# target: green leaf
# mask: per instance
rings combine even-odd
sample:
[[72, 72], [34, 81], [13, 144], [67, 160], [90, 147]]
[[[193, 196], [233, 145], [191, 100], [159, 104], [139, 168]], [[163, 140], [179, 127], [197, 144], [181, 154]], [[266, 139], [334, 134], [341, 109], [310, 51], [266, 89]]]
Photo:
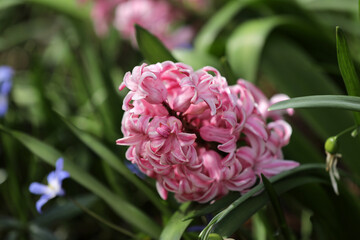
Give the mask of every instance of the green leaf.
[[[123, 219], [135, 227], [155, 238], [158, 238], [160, 233], [160, 229], [158, 225], [141, 211], [130, 203], [125, 201], [111, 192], [111, 191], [85, 171], [79, 168], [73, 163], [70, 161], [65, 161], [65, 165], [64, 169], [70, 173], [71, 178], [101, 198]], [[0, 125], [0, 130], [7, 133], [16, 139], [32, 152], [50, 165], [55, 166], [56, 159], [57, 159], [63, 155], [61, 153], [49, 145], [39, 140], [24, 133], [8, 129]]]
[[247, 80], [253, 82], [255, 82], [256, 77], [261, 54], [264, 46], [266, 42], [268, 36], [274, 28], [288, 23], [289, 18], [281, 17], [271, 17], [269, 18], [259, 19], [248, 21], [236, 28], [233, 33], [229, 38], [226, 48], [227, 56], [231, 67], [236, 76]]
[[18, 5], [24, 2], [24, 0], [2, 0], [0, 3], [0, 10], [4, 10], [4, 9]]
[[36, 4], [41, 5], [46, 7], [68, 15], [72, 17], [77, 18], [81, 20], [90, 20], [90, 6], [88, 5], [80, 5], [79, 1], [67, 0], [56, 1], [50, 0], [23, 0], [26, 2], [32, 4]]
[[138, 25], [135, 25], [137, 43], [142, 54], [147, 61], [151, 64], [153, 64], [169, 60], [170, 61], [177, 62], [177, 61], [170, 52], [158, 38], [145, 29]]
[[165, 214], [169, 214], [168, 210], [165, 207], [163, 203], [164, 201], [159, 198], [158, 194], [154, 192], [154, 191], [144, 184], [144, 182], [142, 181], [132, 173], [129, 170], [118, 157], [98, 140], [90, 134], [80, 130], [59, 114], [58, 114], [61, 119], [74, 134], [85, 144], [93, 151], [111, 166], [115, 170], [124, 177], [134, 184], [137, 188], [143, 192], [145, 197], [146, 197], [161, 211]]
[[236, 85], [237, 83], [238, 77], [237, 79], [231, 68], [227, 58], [226, 57], [222, 57], [220, 60], [222, 68], [221, 67], [221, 72], [222, 74], [226, 79], [229, 85]]
[[[213, 230], [223, 236], [229, 236], [245, 222], [249, 218], [260, 209], [268, 202], [268, 198], [265, 192], [261, 192], [264, 189], [263, 184], [259, 184], [248, 192], [235, 201], [224, 210], [215, 216], [200, 234], [201, 239], [206, 239], [207, 237]], [[325, 173], [324, 164], [305, 164], [291, 170], [283, 172], [271, 178], [270, 181], [273, 185], [278, 195], [281, 194], [294, 188], [308, 183], [321, 182], [328, 182], [328, 176], [323, 174]], [[255, 195], [253, 195], [260, 192], [262, 193]]]
[[280, 205], [280, 204], [277, 193], [276, 192], [269, 180], [262, 174], [261, 173], [261, 178], [264, 185], [264, 187], [267, 193], [271, 203], [275, 211], [275, 213], [276, 217], [284, 238], [289, 240], [294, 239], [294, 237], [289, 227], [286, 222], [285, 218], [284, 213]]
[[25, 22], [17, 23], [19, 24], [14, 24], [10, 27], [5, 30], [0, 36], [0, 51], [3, 51], [26, 41], [29, 39], [44, 39], [49, 36], [53, 23], [49, 23], [48, 19], [38, 18], [32, 18]]
[[[109, 140], [113, 140], [117, 135], [117, 130], [116, 126], [119, 118], [118, 117], [119, 109], [113, 108], [112, 105], [114, 101], [120, 101], [119, 97], [114, 100], [115, 91], [112, 84], [103, 72], [102, 69], [102, 63], [97, 54], [95, 45], [92, 41], [88, 41], [81, 45], [82, 51], [82, 56], [83, 66], [80, 65], [83, 71], [83, 79], [89, 79], [87, 88], [91, 89], [91, 92], [88, 97], [91, 99], [91, 103], [95, 106], [96, 114], [101, 120], [105, 137]], [[111, 101], [109, 100], [114, 99]]]
[[317, 38], [321, 37], [313, 27], [309, 28], [309, 23], [304, 21], [299, 18], [278, 16], [269, 17], [247, 21], [236, 28], [229, 38], [226, 48], [226, 52], [230, 64], [236, 76], [252, 82], [256, 81], [262, 53], [268, 38], [275, 29], [284, 29], [289, 33], [293, 32], [294, 33], [313, 37], [313, 41], [315, 42]]
[[318, 11], [316, 12], [323, 11], [336, 11], [337, 13], [342, 12], [347, 12], [354, 13], [356, 12], [357, 4], [355, 1], [351, 1], [325, 0], [315, 0], [311, 1], [298, 1], [301, 6], [308, 10]]
[[347, 110], [360, 112], [360, 97], [356, 97], [341, 95], [316, 95], [314, 96], [309, 96], [293, 98], [291, 99], [276, 103], [269, 108], [269, 110], [277, 110], [289, 108], [335, 108]]
[[205, 66], [210, 66], [214, 67], [218, 69], [220, 68], [220, 64], [217, 59], [210, 55], [206, 53], [192, 50], [182, 49], [177, 49], [171, 52], [174, 54], [174, 55], [179, 61], [187, 64], [194, 68], [194, 70], [196, 70], [204, 67]]
[[205, 52], [209, 50], [211, 45], [220, 32], [230, 21], [235, 15], [250, 3], [259, 1], [245, 0], [247, 1], [231, 1], [228, 3], [213, 16], [206, 24], [197, 35], [196, 39], [194, 41], [195, 49]]
[[[262, 60], [261, 71], [265, 77], [271, 81], [279, 92], [283, 92], [291, 97], [297, 97], [311, 95], [321, 95], [334, 94], [339, 95], [341, 92], [334, 82], [321, 71], [315, 61], [290, 39], [273, 35], [267, 44], [263, 54]], [[352, 124], [351, 113], [342, 112], [340, 118], [338, 113], [325, 109], [318, 109], [315, 111], [304, 109], [296, 112], [296, 114], [300, 114], [304, 119], [320, 137], [325, 139], [334, 134], [341, 131], [345, 128]]]
[[58, 238], [49, 230], [33, 224], [30, 224], [28, 228], [29, 230], [30, 240], [35, 240], [39, 239], [44, 240], [55, 240]]
[[[61, 205], [54, 207], [53, 207], [40, 215], [34, 219], [31, 223], [41, 226], [50, 227], [53, 225], [62, 221], [67, 221], [65, 220], [70, 219], [79, 214], [83, 211], [76, 206], [75, 206], [73, 202], [67, 201], [67, 202]], [[81, 197], [77, 197], [76, 200], [77, 201], [83, 205], [88, 207], [92, 205], [97, 201], [99, 200], [97, 197], [91, 194], [89, 194]]]
[[190, 219], [184, 220], [185, 216], [189, 214], [187, 212], [191, 204], [191, 202], [186, 202], [179, 207], [179, 210], [174, 213], [166, 225], [162, 232], [160, 236], [160, 240], [169, 240], [167, 239], [176, 240], [180, 240], [184, 232], [189, 225], [192, 221], [192, 219]]
[[0, 229], [2, 229], [4, 231], [8, 229], [21, 229], [23, 225], [24, 224], [17, 219], [12, 218], [14, 217], [1, 216], [0, 219]]
[[185, 220], [188, 219], [206, 215], [206, 214], [218, 212], [218, 211], [223, 209], [229, 205], [238, 198], [239, 198], [239, 193], [235, 192], [232, 192], [227, 195], [216, 201], [215, 202], [215, 203], [209, 205], [207, 204], [203, 207], [199, 209], [197, 209], [191, 212], [186, 216]]
[[[360, 80], [356, 72], [356, 70], [350, 54], [345, 36], [342, 30], [338, 27], [336, 27], [336, 37], [337, 55], [339, 68], [349, 96], [356, 96], [360, 97]], [[355, 121], [357, 125], [360, 125], [360, 113], [354, 113]]]
[[[279, 37], [273, 34], [264, 50], [261, 68], [262, 76], [274, 84], [277, 91], [282, 92], [292, 97], [296, 97], [314, 95], [326, 95], [330, 94], [337, 95], [343, 94], [331, 78], [327, 77], [316, 62], [298, 46], [292, 41], [283, 37]], [[328, 137], [336, 134], [353, 125], [353, 118], [351, 112], [340, 109], [336, 111], [332, 109], [320, 108], [322, 109], [298, 109], [295, 114], [302, 117], [310, 127], [310, 131], [325, 141]], [[359, 140], [350, 137], [351, 141], [341, 143], [341, 149], [344, 159], [348, 160], [343, 162], [355, 173], [360, 174], [360, 161], [357, 160], [360, 153]]]

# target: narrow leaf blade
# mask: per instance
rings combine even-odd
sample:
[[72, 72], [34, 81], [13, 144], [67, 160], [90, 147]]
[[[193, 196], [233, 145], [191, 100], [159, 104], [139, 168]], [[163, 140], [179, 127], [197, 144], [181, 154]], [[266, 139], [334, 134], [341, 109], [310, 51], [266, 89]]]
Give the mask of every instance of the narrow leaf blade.
[[170, 52], [159, 39], [152, 34], [150, 32], [138, 25], [135, 25], [137, 43], [140, 49], [140, 50], [144, 57], [149, 63], [154, 64], [158, 62], [168, 61], [167, 60], [175, 62], [177, 61]]
[[192, 202], [186, 202], [179, 207], [179, 210], [174, 213], [166, 225], [162, 232], [160, 236], [160, 240], [165, 240], [169, 239], [176, 240], [180, 240], [184, 232], [189, 225], [192, 221], [192, 219], [188, 219], [184, 220], [185, 216], [189, 214], [187, 212], [191, 203]]
[[227, 4], [215, 14], [201, 30], [197, 35], [196, 39], [194, 44], [196, 49], [200, 51], [207, 52], [215, 39], [223, 28], [225, 27], [234, 16], [251, 2], [256, 2], [254, 1], [249, 0], [245, 1], [231, 1]]
[[289, 227], [286, 222], [285, 218], [284, 213], [280, 205], [280, 204], [277, 193], [276, 192], [269, 180], [262, 174], [261, 173], [261, 178], [264, 185], [264, 187], [269, 197], [271, 203], [275, 211], [276, 217], [280, 226], [281, 231], [285, 238], [290, 240], [295, 238], [294, 237]]
[[[158, 225], [132, 204], [122, 199], [114, 194], [101, 183], [85, 171], [79, 168], [73, 163], [70, 161], [66, 161], [64, 169], [70, 173], [71, 178], [101, 198], [121, 217], [126, 221], [153, 237], [157, 238], [160, 234], [160, 229]], [[63, 155], [51, 146], [35, 138], [24, 133], [7, 129], [0, 125], [0, 130], [9, 134], [21, 143], [32, 152], [50, 165], [55, 166], [56, 159]]]
[[[265, 205], [268, 201], [268, 197], [263, 192], [253, 197], [253, 195], [262, 191], [264, 188], [263, 184], [260, 184], [236, 200], [225, 209], [214, 217], [199, 236], [202, 239], [206, 239], [209, 234], [213, 231], [219, 233], [223, 236], [229, 236], [257, 211]], [[279, 174], [271, 178], [270, 181], [273, 185], [278, 195], [281, 194], [289, 190], [307, 183], [316, 182], [328, 182], [328, 177], [320, 174], [325, 173], [323, 164], [305, 164], [296, 168]]]
[[164, 205], [163, 202], [156, 193], [147, 186], [141, 180], [128, 170], [128, 169], [115, 154], [94, 137], [88, 133], [82, 131], [78, 129], [71, 123], [59, 114], [60, 118], [75, 135], [85, 144], [91, 149], [121, 175], [127, 179], [143, 192], [146, 197], [160, 210], [165, 214], [168, 214], [167, 210]]
[[[336, 37], [337, 55], [339, 68], [349, 96], [356, 96], [360, 97], [360, 80], [358, 76], [348, 48], [347, 41], [343, 32], [339, 27], [336, 27]], [[355, 120], [357, 125], [360, 125], [360, 113], [354, 113]]]
[[291, 99], [276, 103], [269, 108], [269, 110], [277, 110], [289, 108], [335, 108], [347, 110], [360, 112], [360, 97], [356, 97], [341, 95], [315, 95], [313, 96], [309, 96], [293, 98]]

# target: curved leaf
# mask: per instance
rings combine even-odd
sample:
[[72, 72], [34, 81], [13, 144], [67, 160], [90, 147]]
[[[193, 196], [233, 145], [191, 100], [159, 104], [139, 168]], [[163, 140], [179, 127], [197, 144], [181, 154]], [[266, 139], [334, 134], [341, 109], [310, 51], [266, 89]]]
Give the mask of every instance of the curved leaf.
[[185, 221], [184, 217], [190, 213], [187, 213], [187, 212], [191, 203], [192, 202], [186, 202], [180, 206], [178, 211], [175, 212], [169, 220], [162, 232], [160, 236], [160, 240], [169, 240], [167, 239], [176, 240], [180, 240], [184, 232], [188, 226], [192, 221], [192, 219], [186, 219]]
[[166, 208], [164, 207], [163, 202], [154, 191], [144, 184], [141, 180], [128, 170], [128, 169], [117, 156], [99, 141], [94, 137], [89, 134], [78, 129], [72, 124], [64, 118], [60, 116], [62, 120], [75, 135], [85, 144], [99, 156], [105, 161], [115, 170], [120, 174], [131, 182], [144, 193], [145, 196], [161, 211], [165, 214], [169, 214]]
[[[70, 161], [66, 161], [64, 169], [70, 173], [72, 179], [98, 196], [102, 199], [123, 219], [135, 227], [155, 238], [158, 238], [160, 231], [160, 227], [151, 219], [133, 205], [114, 194], [106, 187], [85, 171], [79, 168]], [[0, 126], [0, 130], [7, 133], [16, 139], [32, 152], [50, 165], [55, 166], [56, 159], [63, 155], [58, 151], [49, 145], [33, 137], [21, 132], [11, 130]]]
[[355, 13], [357, 8], [357, 3], [354, 1], [348, 1], [328, 0], [312, 0], [308, 1], [299, 1], [299, 4], [303, 6], [305, 9], [317, 11], [327, 11], [346, 12]]
[[154, 64], [158, 62], [161, 62], [169, 60], [170, 61], [177, 62], [177, 61], [170, 52], [158, 38], [142, 27], [138, 25], [135, 25], [137, 43], [141, 52], [144, 57], [150, 64]]
[[194, 42], [195, 48], [198, 50], [206, 52], [208, 51], [211, 45], [220, 32], [238, 12], [245, 7], [250, 3], [259, 1], [247, 0], [245, 1], [231, 1], [227, 4], [214, 15], [201, 30], [198, 34]]
[[183, 62], [189, 65], [195, 69], [196, 70], [201, 68], [205, 66], [210, 66], [214, 67], [218, 69], [220, 68], [220, 64], [215, 57], [212, 56], [206, 53], [192, 50], [177, 49], [173, 51], [172, 52], [176, 58], [177, 59], [181, 62]]
[[[278, 91], [286, 93], [291, 97], [295, 97], [317, 95], [339, 95], [343, 94], [340, 90], [334, 83], [334, 81], [321, 71], [319, 66], [314, 59], [307, 54], [297, 45], [292, 41], [283, 37], [281, 38], [273, 34], [264, 51], [262, 59], [261, 72], [263, 77], [270, 80]], [[333, 135], [336, 134], [353, 125], [353, 118], [351, 112], [344, 110], [333, 111], [333, 109], [323, 109], [299, 109], [296, 113], [302, 117], [311, 128], [311, 132], [315, 134], [324, 140]], [[341, 146], [343, 157], [348, 160], [344, 163], [355, 173], [360, 174], [360, 162], [358, 157], [360, 153], [360, 148], [358, 148], [360, 142], [358, 138], [349, 137], [341, 139]]]
[[[337, 95], [342, 94], [340, 90], [329, 77], [322, 72], [316, 62], [297, 45], [289, 39], [273, 35], [269, 41], [263, 53], [261, 71], [264, 77], [268, 78], [274, 85], [279, 92], [285, 93], [291, 97], [296, 97], [312, 95], [325, 95], [332, 94]], [[353, 121], [350, 113], [344, 112], [341, 118], [338, 118], [338, 114], [332, 111], [327, 111], [327, 109], [320, 109], [316, 111], [302, 110], [297, 112], [313, 127], [315, 133], [325, 139], [330, 135], [340, 131], [352, 124]]]
[[269, 108], [269, 110], [277, 110], [289, 108], [319, 108], [323, 107], [330, 108], [336, 108], [360, 112], [360, 97], [347, 96], [343, 95], [316, 95], [314, 96], [309, 96], [293, 98], [291, 99], [276, 103]]
[[[63, 204], [50, 209], [42, 214], [38, 216], [33, 220], [30, 222], [43, 227], [49, 227], [57, 223], [66, 221], [81, 213], [82, 213], [81, 209], [74, 205], [74, 203], [69, 201]], [[88, 207], [92, 205], [97, 201], [100, 200], [95, 196], [91, 194], [90, 194], [75, 198], [77, 202], [78, 202], [82, 205]]]
[[52, 0], [24, 0], [24, 2], [32, 4], [38, 4], [57, 11], [61, 13], [64, 13], [72, 17], [79, 18], [77, 19], [84, 20], [90, 20], [90, 7], [88, 6], [81, 6], [77, 1], [69, 0], [54, 1]]
[[282, 209], [279, 201], [278, 196], [274, 188], [268, 179], [262, 174], [261, 173], [261, 178], [264, 185], [264, 189], [265, 189], [272, 205], [274, 209], [276, 217], [280, 226], [281, 231], [285, 239], [291, 240], [294, 239], [294, 236], [286, 222], [283, 210]]
[[[240, 226], [257, 211], [265, 205], [268, 201], [268, 197], [265, 192], [261, 192], [264, 188], [263, 184], [260, 184], [251, 190], [232, 203], [229, 207], [215, 216], [200, 234], [201, 239], [206, 239], [207, 237], [213, 230], [223, 236], [229, 236]], [[294, 188], [308, 183], [319, 182], [328, 182], [328, 177], [325, 175], [321, 176], [325, 171], [325, 166], [322, 164], [305, 164], [289, 171], [284, 172], [271, 178], [270, 181], [278, 194], [281, 194]]]
[[15, 6], [24, 2], [24, 0], [2, 0], [0, 3], [0, 10], [3, 10], [7, 8]]
[[269, 36], [275, 29], [284, 27], [290, 31], [300, 32], [302, 34], [310, 34], [314, 29], [307, 27], [310, 25], [302, 21], [298, 18], [278, 16], [264, 18], [248, 21], [238, 27], [230, 37], [226, 47], [226, 52], [230, 65], [237, 76], [245, 79], [254, 82], [257, 74], [261, 56], [266, 43]]
[[203, 208], [197, 209], [196, 209], [188, 214], [187, 215], [184, 219], [185, 220], [197, 217], [216, 212], [225, 208], [238, 198], [239, 198], [239, 193], [237, 192], [232, 192], [228, 194], [220, 199], [209, 205], [207, 203]]
[[[349, 96], [356, 96], [360, 97], [360, 80], [356, 72], [355, 67], [350, 54], [345, 36], [342, 30], [338, 27], [336, 27], [336, 37], [337, 55], [339, 68]], [[355, 121], [357, 125], [360, 125], [360, 113], [354, 113]]]

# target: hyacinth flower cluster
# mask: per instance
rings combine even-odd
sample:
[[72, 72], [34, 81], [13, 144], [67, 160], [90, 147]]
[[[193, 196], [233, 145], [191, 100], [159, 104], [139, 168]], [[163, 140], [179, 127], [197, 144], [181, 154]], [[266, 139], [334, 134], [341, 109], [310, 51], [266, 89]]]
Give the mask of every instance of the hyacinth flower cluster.
[[[168, 192], [174, 193], [176, 199], [181, 202], [186, 201], [208, 202], [226, 194], [230, 191], [247, 192], [257, 181], [260, 174], [271, 177], [281, 172], [298, 166], [297, 162], [284, 160], [281, 148], [288, 144], [292, 131], [291, 126], [282, 119], [281, 112], [268, 112], [267, 109], [271, 103], [286, 98], [286, 95], [276, 95], [270, 100], [254, 85], [240, 78], [235, 86], [228, 86], [226, 79], [220, 75], [219, 71], [212, 67], [205, 67], [196, 71], [186, 64], [167, 61], [158, 64], [136, 66], [131, 72], [127, 72], [120, 87], [120, 91], [126, 87], [130, 90], [125, 97], [123, 104], [124, 114], [122, 122], [122, 130], [124, 137], [117, 140], [116, 144], [129, 146], [126, 155], [127, 159], [138, 166], [141, 171], [150, 177], [156, 179], [158, 192], [163, 199], [167, 198]], [[292, 113], [292, 109], [288, 109], [288, 113]]]
[[[137, 47], [134, 24], [137, 24], [145, 28], [160, 39], [167, 47], [171, 49], [177, 47], [188, 46], [194, 34], [194, 29], [189, 26], [183, 26], [177, 27], [185, 18], [184, 12], [170, 3], [169, 1], [163, 0], [95, 0], [93, 9], [92, 10], [92, 16], [97, 34], [101, 36], [105, 35], [108, 31], [110, 25], [113, 24], [114, 26], [125, 39], [129, 39], [133, 46]], [[205, 0], [178, 0], [172, 2], [175, 3], [201, 9], [205, 8], [207, 1]], [[83, 2], [87, 0], [79, 0]]]
[[12, 86], [12, 79], [14, 72], [12, 68], [8, 66], [0, 66], [0, 118], [3, 117], [4, 117], [8, 110], [8, 96], [11, 90]]
[[36, 208], [39, 213], [41, 213], [41, 209], [43, 205], [49, 201], [49, 200], [54, 198], [57, 196], [62, 196], [66, 193], [65, 192], [62, 188], [62, 181], [65, 179], [70, 177], [70, 174], [66, 171], [63, 170], [64, 161], [63, 158], [59, 158], [56, 162], [56, 167], [55, 171], [50, 172], [48, 176], [47, 175], [47, 180], [48, 184], [46, 185], [36, 182], [32, 183], [29, 187], [29, 191], [34, 194], [41, 195], [42, 195], [36, 204]]

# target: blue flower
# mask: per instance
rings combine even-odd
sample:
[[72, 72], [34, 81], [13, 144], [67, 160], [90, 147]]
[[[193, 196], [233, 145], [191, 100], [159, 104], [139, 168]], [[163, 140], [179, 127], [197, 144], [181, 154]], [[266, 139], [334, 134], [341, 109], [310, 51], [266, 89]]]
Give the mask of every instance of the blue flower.
[[139, 178], [144, 179], [146, 178], [146, 175], [142, 172], [141, 171], [137, 165], [126, 160], [125, 159], [125, 164], [128, 169], [139, 177]]
[[8, 95], [12, 87], [12, 79], [13, 73], [14, 73], [12, 68], [8, 66], [0, 66], [0, 117], [3, 117], [6, 113], [8, 109]]
[[39, 213], [41, 213], [41, 207], [47, 202], [51, 199], [57, 196], [63, 196], [65, 193], [63, 189], [62, 188], [62, 181], [66, 178], [70, 177], [70, 174], [67, 172], [62, 170], [63, 168], [63, 158], [59, 158], [56, 162], [56, 167], [55, 171], [50, 172], [50, 173], [47, 178], [48, 184], [49, 185], [45, 185], [37, 182], [32, 183], [29, 188], [30, 192], [34, 194], [42, 195], [36, 204], [36, 208]]

